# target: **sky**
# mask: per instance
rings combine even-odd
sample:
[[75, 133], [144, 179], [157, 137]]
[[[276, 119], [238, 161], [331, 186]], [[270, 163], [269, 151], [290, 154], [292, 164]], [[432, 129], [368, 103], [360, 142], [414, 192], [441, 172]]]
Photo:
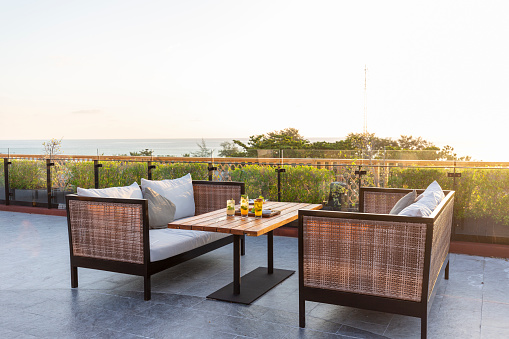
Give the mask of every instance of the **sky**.
[[164, 1], [50, 1], [0, 0], [0, 140], [62, 138], [67, 139], [216, 138], [243, 138], [289, 127], [297, 128], [305, 138], [344, 138], [349, 132], [363, 132], [365, 66], [367, 70], [367, 131], [380, 137], [419, 136], [440, 146], [451, 145], [459, 155], [470, 155], [476, 160], [509, 161], [507, 135], [509, 99], [509, 1], [300, 1], [296, 0]]

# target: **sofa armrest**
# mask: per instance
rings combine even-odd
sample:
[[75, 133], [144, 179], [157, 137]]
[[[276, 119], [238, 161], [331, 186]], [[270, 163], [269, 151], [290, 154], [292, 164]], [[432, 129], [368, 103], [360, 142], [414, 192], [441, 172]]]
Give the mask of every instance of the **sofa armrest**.
[[242, 182], [228, 182], [206, 181], [193, 181], [193, 186], [195, 205], [195, 215], [201, 214], [220, 209], [226, 208], [226, 201], [230, 199], [235, 199], [236, 203], [239, 203], [241, 195], [245, 193], [245, 184]]
[[147, 199], [126, 199], [79, 197], [75, 195], [67, 195], [66, 200], [70, 247], [72, 256], [118, 261], [141, 264], [149, 260], [148, 231], [148, 218]]
[[445, 197], [433, 212], [430, 217], [433, 217], [434, 221], [433, 226], [433, 236], [430, 263], [428, 298], [430, 297], [437, 280], [442, 267], [445, 263], [445, 259], [449, 252], [452, 228], [452, 224], [454, 205], [454, 199], [455, 191], [448, 191]]

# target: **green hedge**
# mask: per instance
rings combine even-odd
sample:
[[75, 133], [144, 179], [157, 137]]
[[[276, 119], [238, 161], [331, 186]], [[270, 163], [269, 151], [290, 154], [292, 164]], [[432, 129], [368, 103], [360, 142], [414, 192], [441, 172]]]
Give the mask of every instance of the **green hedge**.
[[[322, 203], [328, 195], [329, 186], [335, 177], [333, 171], [326, 169], [321, 169], [310, 166], [283, 166], [286, 172], [281, 174], [281, 201], [317, 203]], [[274, 167], [257, 165], [247, 165], [241, 168], [237, 168], [230, 172], [231, 181], [243, 181], [246, 185], [246, 193], [251, 197], [257, 197], [261, 195], [267, 199], [276, 201], [278, 197], [277, 186], [277, 174]]]
[[[456, 189], [455, 216], [457, 220], [469, 218], [489, 218], [509, 226], [509, 169], [458, 169], [462, 177], [456, 179], [456, 186], [452, 187], [454, 180], [447, 175], [453, 169], [441, 168], [390, 168], [389, 173], [383, 180], [386, 187], [425, 188], [436, 179], [443, 189]], [[328, 197], [330, 183], [336, 180], [336, 175], [332, 170], [310, 166], [283, 166], [286, 172], [281, 174], [282, 201], [319, 203]], [[226, 166], [218, 173], [227, 180], [246, 182], [246, 193], [251, 197], [263, 196], [270, 200], [277, 201], [277, 174], [274, 166], [247, 165], [233, 169]], [[126, 186], [136, 182], [140, 183], [142, 178], [147, 178], [147, 162], [104, 161], [99, 171], [100, 187]], [[94, 165], [92, 161], [79, 162], [73, 161], [56, 162], [52, 170], [54, 186], [69, 188], [74, 190], [78, 187], [94, 188]], [[40, 189], [46, 187], [46, 165], [44, 160], [25, 160], [13, 159], [9, 171], [9, 180], [11, 189]], [[179, 178], [188, 173], [196, 180], [208, 180], [208, 163], [153, 163], [157, 166], [152, 172], [154, 180]], [[367, 175], [362, 178], [364, 186], [373, 184], [373, 175]], [[347, 172], [353, 168], [343, 167]], [[350, 172], [343, 177], [352, 177]], [[349, 190], [353, 192], [357, 188], [353, 187]]]
[[11, 189], [41, 189], [46, 188], [46, 162], [39, 160], [12, 160], [9, 170], [9, 184]]
[[388, 187], [416, 188], [425, 188], [435, 179], [443, 189], [450, 190], [455, 190], [455, 215], [456, 219], [460, 219], [473, 218], [477, 219], [484, 218], [490, 218], [505, 225], [509, 225], [509, 170], [503, 169], [458, 169], [457, 172], [461, 173], [461, 177], [456, 179], [456, 187], [453, 186], [454, 182], [453, 178], [448, 177], [447, 174], [453, 171], [451, 169], [419, 168], [420, 169], [411, 168], [403, 169], [395, 168], [390, 171], [388, 182]]
[[204, 163], [156, 163], [156, 168], [152, 170], [152, 179], [154, 180], [173, 179], [181, 177], [189, 173], [191, 174], [193, 180], [208, 180], [208, 164]]

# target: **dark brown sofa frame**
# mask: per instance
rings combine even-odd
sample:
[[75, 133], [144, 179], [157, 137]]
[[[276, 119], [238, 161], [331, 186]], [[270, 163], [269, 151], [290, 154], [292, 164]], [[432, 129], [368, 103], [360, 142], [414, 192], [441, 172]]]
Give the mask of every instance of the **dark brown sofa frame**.
[[445, 269], [445, 279], [449, 279], [449, 250], [454, 200], [454, 191], [444, 191], [446, 196], [429, 217], [408, 217], [388, 214], [390, 210], [399, 199], [410, 191], [410, 189], [360, 188], [360, 213], [328, 211], [299, 211], [299, 327], [305, 327], [305, 300], [405, 315], [421, 318], [421, 337], [426, 339], [428, 316], [437, 288], [438, 277]]
[[[233, 242], [233, 236], [223, 238], [197, 248], [163, 260], [150, 262], [148, 203], [146, 199], [126, 199], [81, 197], [74, 195], [67, 195], [66, 200], [70, 253], [71, 279], [71, 288], [78, 288], [78, 267], [89, 268], [141, 276], [144, 278], [144, 300], [151, 300], [151, 286], [150, 279], [152, 275], [183, 262], [189, 260]], [[241, 182], [227, 182], [193, 181], [195, 208], [195, 215], [201, 214], [218, 209], [225, 208], [227, 199], [234, 199], [240, 202], [240, 197], [245, 191], [245, 184]], [[243, 236], [241, 243], [241, 252], [245, 253], [245, 244]]]

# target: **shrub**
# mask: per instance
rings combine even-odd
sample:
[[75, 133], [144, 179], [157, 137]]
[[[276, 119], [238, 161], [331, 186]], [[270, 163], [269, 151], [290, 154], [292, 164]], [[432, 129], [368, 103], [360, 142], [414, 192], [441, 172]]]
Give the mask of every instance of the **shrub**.
[[46, 188], [46, 165], [45, 161], [29, 160], [11, 160], [12, 163], [9, 169], [9, 184], [11, 189], [39, 189]]
[[102, 166], [99, 172], [99, 186], [102, 188], [111, 187], [126, 186], [130, 185], [134, 182], [141, 183], [141, 178], [147, 178], [147, 163], [145, 162], [110, 161], [101, 162]]
[[77, 187], [86, 188], [95, 188], [94, 165], [93, 161], [86, 161], [80, 162], [68, 161], [58, 168], [60, 169], [64, 179], [64, 186], [70, 187], [72, 190], [76, 191]]
[[[282, 166], [287, 171], [281, 174], [281, 191], [282, 195], [281, 200], [286, 201], [316, 203], [321, 203], [328, 194], [329, 185], [334, 179], [334, 173], [327, 169], [321, 169], [310, 166]], [[270, 200], [276, 201], [278, 197], [277, 186], [277, 174], [272, 166], [248, 165], [241, 168], [237, 168], [230, 172], [231, 181], [243, 181], [246, 185], [246, 193], [251, 197], [256, 197], [261, 195]]]
[[208, 180], [208, 164], [204, 163], [160, 163], [156, 164], [156, 168], [152, 170], [152, 180], [174, 179], [179, 178], [190, 172], [193, 180]]

